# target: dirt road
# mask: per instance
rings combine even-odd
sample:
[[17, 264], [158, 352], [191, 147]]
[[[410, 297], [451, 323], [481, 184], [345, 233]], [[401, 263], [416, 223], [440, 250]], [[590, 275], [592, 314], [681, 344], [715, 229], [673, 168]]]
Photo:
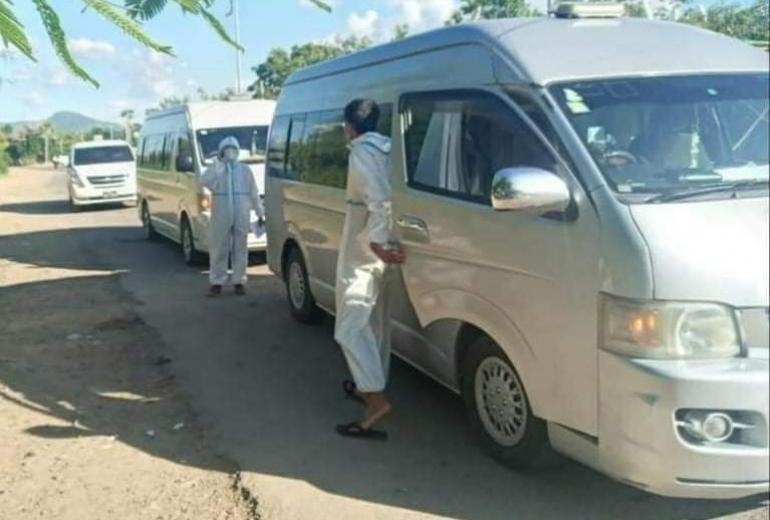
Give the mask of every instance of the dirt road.
[[663, 499], [623, 486], [568, 460], [538, 474], [519, 474], [498, 466], [477, 450], [465, 429], [459, 399], [402, 363], [395, 362], [391, 389], [396, 412], [387, 425], [391, 442], [376, 445], [343, 440], [334, 434], [332, 425], [356, 417], [356, 405], [340, 397], [339, 382], [347, 372], [332, 338], [330, 323], [314, 328], [300, 327], [287, 316], [282, 285], [262, 266], [252, 266], [248, 297], [205, 300], [206, 273], [183, 266], [175, 245], [142, 241], [134, 208], [110, 208], [71, 213], [65, 200], [63, 173], [44, 170], [16, 170], [0, 180], [0, 520], [37, 518], [76, 519], [173, 519], [264, 518], [269, 520], [428, 519], [486, 520], [573, 519], [598, 520], [767, 519], [766, 497], [714, 502]]

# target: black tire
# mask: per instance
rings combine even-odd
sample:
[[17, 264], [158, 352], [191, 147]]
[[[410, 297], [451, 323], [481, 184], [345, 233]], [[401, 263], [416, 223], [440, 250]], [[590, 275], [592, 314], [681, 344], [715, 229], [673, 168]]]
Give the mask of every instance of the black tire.
[[145, 201], [142, 205], [141, 217], [142, 225], [143, 230], [145, 239], [149, 241], [156, 241], [161, 237], [154, 228], [153, 223], [152, 225], [151, 215], [148, 204]]
[[194, 237], [193, 238], [192, 228], [187, 218], [183, 217], [181, 221], [180, 230], [180, 247], [185, 263], [189, 266], [194, 267], [199, 266], [204, 264], [206, 260], [206, 256], [195, 248]]
[[285, 266], [284, 279], [286, 287], [287, 298], [292, 316], [298, 321], [305, 324], [317, 324], [323, 320], [323, 311], [317, 306], [310, 289], [308, 274], [302, 253], [298, 248], [294, 247], [289, 253]]
[[[499, 346], [487, 336], [480, 336], [472, 342], [462, 363], [462, 392], [471, 429], [484, 450], [496, 460], [509, 467], [521, 470], [537, 469], [543, 466], [550, 451], [546, 423], [532, 414], [532, 409], [522, 382], [515, 369]], [[477, 392], [477, 384], [481, 385]]]

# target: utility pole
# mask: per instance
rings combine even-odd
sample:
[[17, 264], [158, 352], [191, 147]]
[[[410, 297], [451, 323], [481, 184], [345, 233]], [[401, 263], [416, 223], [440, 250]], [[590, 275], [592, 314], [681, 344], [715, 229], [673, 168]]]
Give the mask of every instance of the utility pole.
[[[240, 30], [239, 9], [238, 0], [231, 0], [234, 19], [235, 31], [235, 40], [239, 47], [241, 43], [240, 36]], [[241, 52], [239, 48], [235, 48], [236, 58], [236, 82], [235, 91], [236, 95], [241, 95]]]

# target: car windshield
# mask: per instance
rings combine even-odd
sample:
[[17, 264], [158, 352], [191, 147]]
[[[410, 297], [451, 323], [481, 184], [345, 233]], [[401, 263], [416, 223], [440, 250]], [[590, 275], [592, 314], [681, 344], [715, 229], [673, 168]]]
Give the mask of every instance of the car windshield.
[[210, 162], [217, 154], [219, 145], [224, 138], [231, 137], [235, 137], [239, 142], [241, 149], [241, 159], [247, 162], [260, 162], [265, 160], [267, 142], [268, 126], [253, 126], [249, 127], [240, 127], [222, 128], [202, 129], [197, 132], [197, 138], [203, 161]]
[[612, 188], [620, 193], [629, 194], [629, 199], [649, 200], [651, 195], [661, 196], [674, 195], [704, 187], [728, 186], [737, 183], [761, 183], [767, 181], [769, 175], [768, 74], [731, 74], [592, 81], [558, 84], [550, 89]]
[[128, 146], [110, 146], [86, 148], [75, 149], [74, 154], [74, 165], [78, 166], [93, 165], [97, 164], [130, 162], [134, 160], [132, 152]]

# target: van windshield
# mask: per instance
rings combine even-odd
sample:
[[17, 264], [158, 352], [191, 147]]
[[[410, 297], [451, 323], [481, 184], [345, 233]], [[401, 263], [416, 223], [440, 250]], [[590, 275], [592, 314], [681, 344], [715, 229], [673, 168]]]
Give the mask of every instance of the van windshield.
[[701, 189], [718, 189], [734, 185], [766, 185], [769, 175], [768, 74], [728, 74], [591, 81], [557, 84], [550, 89], [612, 188], [624, 194], [644, 194], [640, 200], [660, 200]]
[[239, 142], [241, 149], [241, 160], [248, 162], [261, 162], [265, 160], [267, 145], [268, 126], [251, 126], [247, 127], [239, 127], [221, 128], [201, 129], [196, 133], [202, 160], [209, 162], [215, 158], [218, 152], [218, 148], [221, 141], [228, 137], [235, 137]]
[[134, 160], [132, 152], [128, 146], [110, 146], [86, 148], [74, 149], [74, 166], [80, 166], [113, 163], [131, 162]]

